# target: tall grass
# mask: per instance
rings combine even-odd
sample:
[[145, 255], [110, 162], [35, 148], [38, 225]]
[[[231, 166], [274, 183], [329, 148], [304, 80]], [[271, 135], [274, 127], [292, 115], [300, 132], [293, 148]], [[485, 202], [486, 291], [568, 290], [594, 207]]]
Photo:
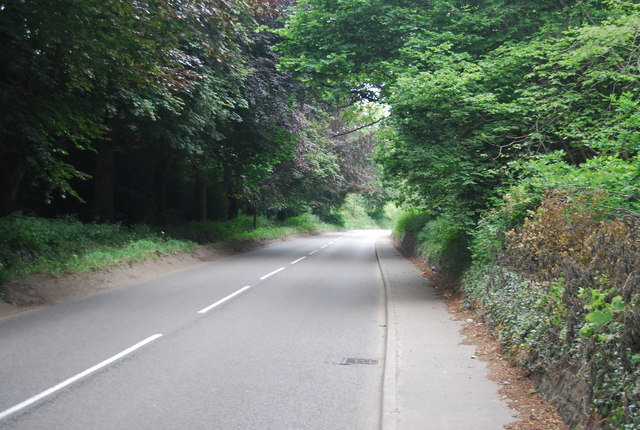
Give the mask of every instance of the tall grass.
[[112, 265], [122, 262], [137, 261], [161, 255], [193, 250], [195, 246], [194, 242], [173, 240], [160, 233], [153, 232], [148, 226], [125, 227], [117, 224], [85, 224], [73, 218], [58, 219], [54, 220], [18, 215], [0, 218], [0, 283], [15, 277], [25, 276], [34, 273], [79, 273]]
[[54, 220], [20, 215], [14, 215], [0, 219], [0, 284], [12, 278], [38, 273], [58, 274], [63, 273], [79, 273], [111, 266], [124, 262], [134, 262], [187, 251], [193, 251], [197, 243], [224, 242], [234, 240], [250, 240], [271, 239], [299, 233], [334, 230], [337, 226], [321, 222], [316, 215], [304, 214], [279, 223], [260, 216], [257, 220], [257, 229], [253, 229], [253, 217], [241, 216], [234, 220], [225, 222], [194, 222], [167, 228], [163, 231], [154, 231], [148, 226], [140, 225], [129, 227], [113, 224], [82, 223], [72, 217]]
[[231, 221], [215, 222], [192, 222], [166, 228], [167, 233], [171, 236], [183, 240], [187, 240], [199, 243], [225, 242], [233, 240], [248, 240], [271, 239], [299, 233], [306, 233], [337, 229], [336, 225], [324, 223], [317, 216], [309, 214], [304, 214], [289, 218], [282, 222], [278, 222], [261, 216], [257, 218], [257, 224], [254, 230], [253, 225], [253, 217], [242, 215]]

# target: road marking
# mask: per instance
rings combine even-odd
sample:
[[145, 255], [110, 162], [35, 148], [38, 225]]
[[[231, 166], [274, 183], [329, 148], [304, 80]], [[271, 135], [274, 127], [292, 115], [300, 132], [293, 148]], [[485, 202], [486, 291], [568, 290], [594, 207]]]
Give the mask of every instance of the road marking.
[[300, 261], [307, 258], [305, 257], [307, 256], [304, 256], [290, 263], [290, 264], [294, 265], [292, 264], [295, 264]]
[[136, 344], [90, 368], [32, 397], [0, 413], [0, 420], [56, 392], [97, 371], [133, 352], [138, 349], [162, 336], [162, 334], [155, 334]]
[[279, 272], [286, 269], [284, 268], [286, 267], [282, 267], [270, 273], [259, 278], [260, 280], [264, 280], [271, 276], [272, 276]]
[[327, 244], [324, 245], [319, 248], [322, 249], [323, 249], [327, 247], [329, 245]]
[[240, 294], [250, 288], [252, 287], [250, 286], [246, 286], [231, 294], [216, 302], [209, 306], [204, 308], [197, 312], [203, 314], [218, 306], [223, 303]]
[[308, 255], [312, 255], [320, 250], [317, 249], [313, 251], [308, 254]]

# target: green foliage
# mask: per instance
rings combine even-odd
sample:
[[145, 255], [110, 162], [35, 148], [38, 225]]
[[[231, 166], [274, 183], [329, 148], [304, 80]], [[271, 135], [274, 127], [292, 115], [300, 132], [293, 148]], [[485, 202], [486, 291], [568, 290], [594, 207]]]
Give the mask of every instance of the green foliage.
[[[387, 134], [387, 140], [380, 150], [378, 160], [384, 167], [385, 178], [400, 189], [403, 199], [419, 207], [438, 212], [461, 213], [471, 215], [482, 206], [491, 193], [499, 175], [499, 164], [491, 153], [492, 134], [507, 130], [502, 123], [488, 120], [491, 115], [502, 115], [498, 101], [480, 88], [479, 81], [481, 76], [477, 67], [469, 63], [452, 61], [449, 67], [433, 72], [423, 72], [417, 75], [409, 74], [398, 80], [393, 96], [388, 99], [392, 109], [392, 123], [396, 132]], [[477, 97], [472, 92], [479, 92]]]
[[[586, 302], [585, 308], [590, 312], [585, 315], [585, 323], [580, 330], [580, 333], [588, 338], [596, 336], [599, 341], [603, 341], [612, 340], [615, 335], [620, 333], [623, 328], [619, 323], [612, 325], [615, 315], [623, 313], [626, 307], [622, 296], [618, 295], [608, 300], [607, 299], [614, 290], [603, 291], [596, 289], [589, 289], [589, 291], [581, 291], [581, 296]], [[602, 333], [606, 331], [610, 333]]]
[[[611, 428], [636, 428], [640, 423], [637, 409], [622, 406], [639, 403], [640, 393], [635, 388], [639, 382], [636, 366], [640, 347], [636, 335], [640, 329], [638, 307], [640, 280], [635, 271], [640, 263], [640, 250], [637, 243], [639, 214], [631, 209], [637, 208], [638, 196], [631, 193], [637, 189], [638, 176], [634, 169], [635, 161], [601, 156], [576, 167], [560, 162], [535, 164], [530, 176], [517, 185], [482, 222], [473, 246], [475, 265], [467, 276], [464, 286], [470, 302], [485, 310], [496, 331], [515, 358], [532, 371], [573, 363], [584, 370], [581, 375], [589, 391], [586, 412], [604, 416]], [[523, 205], [529, 207], [523, 219], [519, 212]], [[518, 222], [508, 225], [515, 218]]]
[[251, 240], [276, 238], [298, 233], [306, 233], [336, 229], [335, 225], [322, 222], [318, 216], [306, 213], [288, 218], [282, 221], [276, 221], [261, 216], [257, 218], [257, 227], [253, 229], [253, 217], [242, 215], [230, 221], [214, 222], [194, 222], [173, 226], [166, 227], [167, 234], [173, 237], [198, 243], [228, 242], [234, 240]]
[[554, 190], [562, 190], [577, 196], [600, 195], [606, 192], [606, 202], [598, 202], [590, 201], [589, 205], [603, 205], [608, 207], [610, 216], [621, 216], [640, 212], [640, 195], [636, 192], [640, 187], [640, 159], [636, 156], [625, 160], [617, 156], [605, 156], [595, 157], [579, 165], [570, 164], [565, 161], [563, 152], [557, 152], [537, 157], [530, 161], [519, 163], [512, 163], [512, 167], [520, 176], [518, 183], [505, 189], [501, 198], [495, 200], [494, 206], [484, 214], [473, 234], [473, 240], [471, 246], [474, 260], [479, 264], [486, 264], [495, 259], [502, 250], [506, 232], [518, 228], [524, 224], [526, 219], [536, 210], [545, 198], [545, 194]]
[[530, 354], [542, 354], [548, 361], [563, 354], [562, 331], [566, 316], [560, 305], [563, 299], [557, 292], [562, 290], [561, 283], [548, 290], [556, 293], [550, 294], [527, 278], [497, 266], [474, 266], [466, 275], [464, 279], [465, 302], [467, 306], [481, 310], [494, 328], [510, 359], [521, 365], [530, 366], [532, 371], [542, 364], [534, 361]]
[[327, 214], [323, 214], [319, 216], [319, 217], [322, 221], [326, 223], [335, 225], [340, 227], [344, 227], [346, 222], [345, 218], [342, 214], [338, 213], [329, 213]]
[[469, 240], [467, 223], [449, 215], [436, 216], [415, 210], [409, 210], [401, 214], [397, 219], [393, 234], [406, 247], [422, 256], [430, 267], [436, 268], [444, 278], [448, 278], [453, 281], [460, 277], [470, 262], [470, 257], [468, 247]]
[[314, 224], [319, 223], [319, 219], [316, 215], [308, 214], [310, 213], [305, 213], [300, 215], [288, 218], [284, 221], [284, 225], [286, 226], [304, 229], [309, 228]]
[[468, 228], [466, 224], [456, 219], [449, 215], [442, 215], [426, 223], [418, 234], [418, 251], [430, 261], [434, 262], [444, 274], [455, 277], [460, 277], [467, 267], [470, 261], [470, 254], [468, 248]]
[[346, 200], [344, 206], [341, 208], [340, 215], [344, 221], [341, 227], [348, 229], [374, 229], [382, 227], [380, 219], [373, 219], [368, 213], [363, 205], [363, 197], [359, 195], [349, 195]]
[[[278, 18], [284, 10], [280, 2], [258, 2], [208, 0], [161, 3], [143, 0], [138, 2], [64, 0], [55, 4], [41, 0], [5, 3], [0, 14], [0, 40], [4, 47], [0, 57], [7, 66], [0, 71], [0, 103], [6, 110], [0, 120], [0, 217], [19, 209], [49, 216], [77, 213], [84, 220], [166, 223], [187, 219], [224, 219], [236, 217], [240, 209], [277, 207], [286, 204], [305, 206], [341, 206], [340, 197], [361, 178], [348, 177], [354, 160], [327, 144], [326, 133], [309, 139], [313, 150], [300, 149], [308, 138], [304, 114], [315, 101], [290, 74], [275, 70], [279, 59], [272, 47], [280, 38], [269, 30], [278, 26]], [[309, 169], [293, 173], [322, 183], [328, 198], [317, 199], [306, 192], [299, 196], [286, 190], [269, 190], [263, 183], [281, 184], [273, 180], [275, 169], [287, 170], [298, 155], [309, 160]], [[282, 203], [278, 195], [292, 198]], [[219, 204], [224, 197], [228, 204]]]
[[[253, 219], [249, 216], [241, 215], [230, 221], [206, 222], [195, 222], [185, 223], [174, 226], [167, 226], [166, 230], [169, 235], [180, 239], [192, 241], [200, 244], [226, 241], [232, 239], [245, 232], [253, 229]], [[260, 216], [258, 227], [263, 227], [266, 220]]]
[[[390, 129], [382, 140], [378, 157], [388, 182], [401, 191], [401, 199], [419, 208], [478, 218], [490, 199], [498, 196], [499, 187], [514, 177], [508, 161], [525, 159], [531, 154], [563, 150], [571, 164], [582, 163], [602, 150], [634, 155], [637, 137], [637, 50], [629, 49], [637, 38], [638, 18], [636, 9], [621, 3], [564, 3], [564, 7], [543, 2], [518, 3], [487, 0], [471, 6], [467, 2], [433, 1], [428, 8], [420, 9], [408, 3], [390, 3], [382, 1], [344, 2], [340, 8], [320, 0], [308, 0], [298, 5], [282, 33], [289, 38], [280, 45], [285, 57], [283, 64], [298, 72], [315, 85], [343, 90], [342, 81], [355, 92], [372, 84], [381, 89], [378, 97], [391, 106]], [[377, 23], [380, 11], [403, 19], [387, 22], [387, 31], [380, 35], [371, 22]], [[394, 43], [404, 43], [400, 48], [381, 39], [395, 34]], [[329, 20], [337, 26], [324, 26]]]
[[[47, 1], [35, 0], [27, 2], [11, 2], [4, 4], [0, 16], [0, 34], [3, 58], [1, 102], [8, 114], [0, 119], [1, 153], [8, 163], [2, 166], [4, 176], [0, 198], [0, 214], [5, 215], [15, 209], [17, 194], [25, 173], [38, 181], [41, 194], [60, 189], [66, 194], [75, 194], [71, 181], [76, 178], [88, 178], [77, 167], [69, 156], [78, 150], [96, 149], [105, 138], [117, 145], [122, 130], [132, 131], [145, 121], [152, 122], [170, 114], [176, 114], [184, 107], [188, 92], [202, 85], [204, 75], [212, 72], [212, 63], [202, 59], [220, 59], [222, 50], [228, 56], [238, 49], [244, 26], [227, 26], [223, 22], [235, 19], [240, 8], [216, 7], [216, 1], [205, 1], [195, 15], [187, 1], [170, 5], [151, 2], [87, 1], [67, 0], [53, 4]], [[223, 85], [208, 87], [211, 97], [228, 103], [217, 103], [216, 116], [223, 116], [230, 105], [238, 105], [236, 93]], [[227, 73], [217, 83], [233, 81], [237, 74]]]
[[350, 193], [374, 192], [376, 171], [371, 158], [375, 128], [358, 129], [374, 110], [366, 106], [360, 106], [330, 114], [320, 109], [310, 108], [299, 113], [304, 114], [304, 126], [299, 135], [300, 140], [294, 157], [276, 166], [272, 174], [259, 185], [259, 200], [272, 207], [292, 207], [303, 208], [317, 214], [337, 213]]
[[[563, 8], [545, 1], [514, 2], [486, 0], [471, 3], [461, 0], [435, 0], [418, 4], [410, 1], [389, 2], [384, 0], [344, 1], [339, 3], [323, 0], [305, 0], [297, 3], [280, 34], [286, 38], [278, 47], [283, 56], [282, 66], [298, 73], [301, 77], [335, 99], [344, 98], [346, 92], [366, 98], [378, 98], [371, 86], [386, 92], [390, 83], [409, 68], [438, 68], [438, 60], [429, 55], [447, 45], [453, 53], [469, 53], [474, 56], [481, 55], [505, 42], [515, 38], [525, 38], [549, 22], [563, 22], [567, 25], [577, 25], [584, 17], [570, 0]], [[582, 5], [586, 13], [591, 7]]]
[[0, 280], [5, 281], [12, 277], [43, 272], [47, 273], [82, 272], [115, 264], [125, 261], [137, 261], [141, 259], [193, 249], [194, 243], [171, 240], [160, 234], [154, 233], [146, 226], [138, 226], [134, 228], [128, 228], [115, 224], [84, 224], [72, 218], [53, 220], [17, 215], [0, 218]]
[[410, 234], [417, 235], [429, 221], [433, 219], [433, 216], [417, 210], [407, 210], [399, 215], [394, 228], [393, 234], [396, 238], [400, 238], [406, 234]]
[[[422, 9], [413, 3], [370, 0], [335, 3], [318, 0], [300, 2], [281, 34], [289, 38], [280, 45], [285, 67], [296, 72], [333, 102], [357, 96], [386, 103], [391, 114], [378, 138], [377, 161], [382, 165], [385, 182], [398, 192], [397, 200], [417, 209], [399, 217], [395, 233], [398, 238], [414, 237], [424, 253], [436, 259], [451, 254], [459, 261], [467, 254], [467, 237], [474, 237], [470, 246], [475, 265], [465, 287], [488, 311], [506, 342], [523, 363], [533, 368], [569, 358], [603, 369], [589, 375], [594, 407], [615, 426], [633, 426], [638, 419], [623, 406], [637, 403], [637, 388], [622, 390], [636, 383], [628, 365], [637, 352], [637, 315], [631, 316], [628, 305], [636, 299], [624, 295], [622, 285], [637, 285], [629, 269], [637, 266], [636, 230], [633, 223], [638, 217], [638, 158], [639, 54], [637, 47], [640, 24], [637, 5], [627, 2], [500, 2], [431, 1]], [[597, 303], [579, 293], [578, 288], [607, 292], [614, 285], [615, 291]], [[388, 32], [379, 35], [380, 10], [388, 17], [402, 17], [387, 21]], [[616, 324], [627, 317], [625, 328]], [[392, 44], [384, 39], [393, 34]]]
[[253, 230], [242, 232], [232, 239], [247, 240], [274, 239], [302, 233], [311, 233], [334, 230], [336, 226], [332, 224], [328, 224], [320, 220], [318, 216], [307, 213], [287, 219], [281, 224], [276, 224], [266, 225]]
[[521, 194], [527, 193], [540, 196], [549, 190], [558, 189], [570, 190], [576, 192], [602, 190], [608, 192], [609, 204], [624, 209], [635, 211], [640, 211], [640, 196], [637, 192], [640, 186], [640, 155], [624, 159], [619, 156], [601, 156], [590, 159], [576, 166], [563, 160], [563, 153], [556, 153], [540, 157], [532, 161], [516, 167], [522, 172], [522, 178], [517, 186], [510, 189]]

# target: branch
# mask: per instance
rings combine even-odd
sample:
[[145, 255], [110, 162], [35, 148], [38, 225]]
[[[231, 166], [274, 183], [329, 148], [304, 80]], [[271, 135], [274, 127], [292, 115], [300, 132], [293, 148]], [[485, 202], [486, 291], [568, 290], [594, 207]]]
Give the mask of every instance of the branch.
[[595, 21], [593, 19], [584, 6], [582, 1], [580, 1], [577, 3], [580, 8], [587, 19], [591, 25], [596, 25]]
[[385, 117], [383, 117], [375, 121], [356, 128], [345, 132], [340, 133], [330, 136], [331, 140], [332, 139], [350, 134], [360, 130], [374, 125], [378, 123], [379, 123], [385, 119]]
[[614, 212], [618, 212], [619, 214], [623, 214], [634, 219], [639, 220], [640, 220], [640, 214], [636, 212], [629, 209], [617, 207], [614, 207], [606, 205], [599, 204], [595, 206], [607, 209], [613, 210]]

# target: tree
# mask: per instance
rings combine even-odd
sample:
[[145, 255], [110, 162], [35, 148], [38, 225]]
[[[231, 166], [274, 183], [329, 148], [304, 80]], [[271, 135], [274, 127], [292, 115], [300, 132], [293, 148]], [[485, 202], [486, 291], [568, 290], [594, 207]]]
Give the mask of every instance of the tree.
[[[298, 106], [300, 126], [299, 140], [295, 153], [295, 157], [276, 166], [272, 175], [260, 184], [260, 193], [266, 206], [282, 210], [287, 209], [294, 213], [309, 210], [317, 214], [326, 214], [342, 206], [348, 193], [360, 193], [370, 190], [370, 184], [376, 175], [372, 157], [375, 130], [359, 128], [369, 123], [369, 117], [360, 109], [330, 113], [319, 106]], [[349, 132], [356, 128], [358, 132]]]
[[[607, 28], [598, 26], [603, 20], [632, 11], [634, 7], [604, 2], [560, 2], [487, 0], [482, 2], [452, 1], [399, 2], [379, 0], [333, 3], [320, 0], [307, 0], [300, 3], [282, 33], [290, 38], [279, 48], [285, 54], [283, 65], [297, 72], [312, 85], [354, 95], [362, 89], [376, 89], [376, 97], [390, 106], [390, 130], [385, 133], [378, 160], [382, 163], [387, 180], [400, 189], [404, 200], [435, 213], [450, 213], [468, 221], [477, 219], [488, 203], [513, 176], [509, 162], [541, 152], [563, 149], [577, 162], [593, 155], [595, 142], [603, 130], [599, 125], [617, 118], [615, 104], [610, 103], [637, 83], [631, 72], [636, 49], [623, 54], [634, 38], [633, 23], [624, 32], [619, 23]], [[383, 9], [390, 29], [382, 35], [376, 25]], [[573, 26], [584, 26], [584, 30], [562, 33]], [[394, 38], [391, 43], [385, 39], [390, 33]], [[331, 86], [340, 80], [347, 84]]]

